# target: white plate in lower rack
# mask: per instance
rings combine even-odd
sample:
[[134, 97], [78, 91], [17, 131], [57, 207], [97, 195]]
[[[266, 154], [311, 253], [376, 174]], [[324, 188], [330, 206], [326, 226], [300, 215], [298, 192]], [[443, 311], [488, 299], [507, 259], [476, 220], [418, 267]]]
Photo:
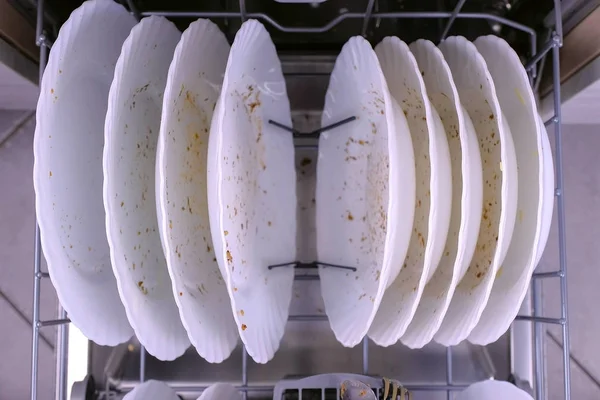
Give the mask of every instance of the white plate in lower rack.
[[[229, 57], [221, 95], [217, 104], [211, 129], [209, 149], [208, 192], [212, 235], [219, 267], [226, 278], [232, 309], [239, 333], [249, 355], [258, 363], [265, 363], [273, 357], [283, 336], [291, 300], [294, 275], [293, 263], [296, 259], [296, 177], [294, 165], [294, 148], [292, 134], [268, 122], [273, 121], [291, 128], [291, 112], [280, 61], [273, 43], [265, 27], [254, 19], [244, 23], [236, 35]], [[268, 268], [279, 264], [289, 264], [276, 268]]]
[[517, 164], [514, 146], [510, 129], [498, 103], [495, 86], [487, 68], [486, 62], [478, 52], [474, 44], [463, 37], [451, 37], [443, 41], [439, 46], [451, 70], [461, 101], [471, 118], [477, 134], [481, 153], [483, 176], [483, 203], [482, 216], [476, 248], [468, 269], [455, 291], [443, 323], [433, 339], [444, 345], [456, 345], [467, 337], [478, 322], [488, 300], [496, 274], [502, 265], [511, 240], [517, 211], [518, 181]]
[[337, 339], [345, 346], [352, 347], [359, 343], [366, 334], [375, 316], [385, 290], [397, 274], [406, 254], [412, 229], [415, 199], [415, 168], [412, 142], [404, 114], [390, 94], [376, 54], [369, 43], [361, 37], [353, 37], [345, 44], [335, 63], [326, 97], [322, 121], [323, 128], [351, 117], [357, 118], [343, 126], [323, 132], [320, 137], [317, 170], [316, 211], [318, 261], [357, 269], [351, 270], [325, 266], [319, 268], [322, 295], [331, 327]]
[[375, 49], [392, 96], [396, 100], [406, 116], [413, 144], [416, 172], [416, 199], [413, 229], [406, 257], [396, 278], [386, 291], [381, 302], [379, 309], [368, 334], [375, 343], [386, 346], [396, 343], [404, 333], [415, 313], [425, 285], [435, 270], [441, 258], [446, 241], [450, 221], [452, 192], [452, 181], [450, 155], [444, 127], [436, 110], [431, 104], [417, 63], [408, 46], [397, 37], [386, 37]]
[[[507, 42], [500, 38], [492, 35], [478, 38], [474, 43], [478, 50], [485, 60], [495, 85], [502, 112], [512, 131], [516, 133], [513, 138], [517, 157], [519, 186], [518, 193], [518, 210], [512, 239], [503, 265], [498, 272], [489, 300], [479, 322], [469, 336], [469, 341], [483, 346], [495, 341], [506, 331], [517, 314], [529, 287], [530, 280], [537, 261], [538, 249], [542, 234], [544, 194], [546, 192], [544, 170], [553, 169], [551, 157], [544, 154], [543, 143], [546, 132], [539, 126], [536, 102], [527, 74], [516, 53]], [[553, 188], [554, 184], [553, 179], [548, 184]], [[550, 202], [554, 196], [550, 190]], [[552, 216], [550, 207], [549, 219]]]
[[138, 385], [130, 392], [124, 396], [123, 400], [150, 400], [148, 399], [157, 400], [179, 400], [180, 398], [173, 389], [163, 382], [154, 380], [149, 380]]
[[236, 388], [230, 384], [224, 383], [217, 383], [210, 385], [207, 389], [203, 391], [201, 396], [196, 400], [241, 400], [242, 397], [240, 392]]
[[34, 142], [34, 185], [36, 196], [36, 213], [40, 227], [42, 247], [47, 261], [50, 277], [57, 292], [58, 298], [71, 320], [87, 338], [101, 345], [116, 345], [129, 339], [133, 333], [120, 300], [115, 279], [110, 263], [110, 253], [106, 237], [104, 208], [102, 202], [102, 160], [104, 123], [108, 100], [108, 94], [117, 60], [124, 41], [135, 24], [135, 19], [121, 6], [111, 0], [95, 0], [86, 2], [73, 12], [61, 29], [50, 53], [49, 61], [42, 80], [36, 116], [37, 120]]
[[158, 193], [158, 214], [160, 230], [175, 298], [183, 324], [193, 345], [201, 356], [210, 362], [221, 362], [229, 356], [237, 344], [238, 337], [229, 302], [225, 280], [219, 269], [210, 232], [209, 213], [207, 201], [207, 165], [209, 130], [214, 108], [220, 92], [229, 49], [226, 38], [216, 25], [208, 20], [201, 19], [192, 23], [183, 34], [175, 50], [174, 57], [169, 69], [163, 104], [157, 155]]
[[173, 294], [158, 227], [155, 190], [156, 150], [160, 126], [160, 117], [168, 70], [173, 53], [181, 35], [173, 23], [164, 18], [152, 16], [144, 19], [133, 28], [122, 49], [115, 71], [115, 75], [110, 89], [105, 128], [105, 141], [103, 162], [104, 174], [104, 200], [108, 241], [111, 249], [111, 259], [121, 299], [137, 338], [150, 354], [162, 360], [172, 360], [183, 354], [190, 344], [187, 334], [181, 322]]
[[455, 396], [457, 400], [527, 400], [534, 400], [531, 396], [521, 389], [517, 388], [515, 385], [508, 382], [492, 380], [486, 380], [471, 385], [466, 389]]
[[403, 343], [412, 348], [422, 347], [431, 340], [441, 324], [445, 315], [457, 285], [469, 266], [476, 244], [480, 227], [483, 191], [481, 158], [477, 136], [469, 115], [462, 105], [450, 70], [440, 50], [431, 41], [419, 40], [409, 46], [419, 65], [430, 101], [438, 112], [444, 125], [448, 141], [452, 166], [452, 204], [451, 221], [445, 248], [437, 269], [425, 288], [414, 317], [402, 339]]

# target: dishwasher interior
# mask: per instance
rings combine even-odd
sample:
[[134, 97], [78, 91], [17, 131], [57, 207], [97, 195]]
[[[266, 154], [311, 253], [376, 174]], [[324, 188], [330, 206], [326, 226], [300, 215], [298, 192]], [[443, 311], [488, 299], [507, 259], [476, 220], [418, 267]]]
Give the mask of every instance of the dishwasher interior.
[[[289, 321], [280, 348], [272, 361], [263, 365], [252, 362], [240, 344], [223, 364], [208, 364], [191, 348], [181, 357], [171, 362], [162, 362], [146, 354], [135, 339], [114, 348], [99, 346], [81, 339], [61, 309], [57, 320], [41, 321], [34, 311], [34, 357], [32, 363], [32, 399], [36, 398], [37, 349], [38, 331], [49, 325], [58, 325], [56, 399], [120, 398], [141, 381], [152, 379], [165, 381], [185, 399], [197, 398], [205, 387], [216, 381], [229, 382], [239, 387], [247, 398], [271, 399], [276, 383], [325, 373], [352, 373], [397, 379], [412, 392], [414, 399], [449, 399], [470, 383], [489, 378], [511, 381], [539, 398], [545, 398], [542, 323], [557, 323], [541, 316], [539, 305], [540, 294], [534, 276], [531, 293], [524, 302], [521, 315], [510, 330], [495, 343], [483, 347], [464, 342], [449, 349], [433, 342], [420, 350], [412, 350], [399, 343], [388, 348], [379, 347], [366, 339], [356, 348], [345, 348], [336, 341], [327, 321], [316, 269], [296, 269]], [[318, 138], [302, 134], [319, 128], [329, 76], [341, 46], [352, 36], [363, 35], [374, 45], [386, 36], [395, 35], [409, 43], [421, 37], [437, 43], [448, 35], [462, 35], [471, 40], [486, 34], [496, 34], [506, 39], [520, 55], [534, 86], [541, 74], [540, 60], [557, 58], [562, 34], [560, 19], [549, 31], [542, 23], [553, 9], [560, 16], [560, 1], [532, 0], [327, 0], [317, 3], [285, 3], [272, 0], [211, 0], [199, 2], [141, 0], [121, 2], [136, 16], [163, 15], [174, 21], [182, 32], [195, 18], [208, 18], [216, 22], [231, 41], [244, 19], [256, 18], [266, 25], [278, 50], [286, 79], [295, 130], [302, 133], [295, 135], [299, 202], [297, 247], [301, 261], [315, 261], [314, 197]], [[61, 24], [82, 1], [37, 1], [37, 10], [27, 1], [14, 2], [37, 21], [41, 76], [48, 52]], [[289, 398], [335, 398], [335, 393], [317, 391], [285, 396]], [[560, 145], [555, 156], [558, 190], [562, 184]], [[34, 277], [39, 306], [39, 280], [46, 278], [37, 261]], [[565, 355], [565, 398], [569, 398], [568, 349]], [[559, 242], [561, 259], [564, 252], [564, 231], [560, 227]], [[562, 320], [566, 350], [568, 346], [566, 314]], [[560, 216], [564, 214], [559, 193], [556, 207]], [[558, 109], [550, 123], [560, 124], [560, 113]], [[36, 255], [41, 258], [37, 230]], [[555, 90], [556, 101], [560, 104], [560, 92]], [[559, 74], [557, 65], [548, 73]], [[561, 290], [562, 299], [566, 302], [566, 294]], [[555, 275], [563, 280], [565, 273]]]

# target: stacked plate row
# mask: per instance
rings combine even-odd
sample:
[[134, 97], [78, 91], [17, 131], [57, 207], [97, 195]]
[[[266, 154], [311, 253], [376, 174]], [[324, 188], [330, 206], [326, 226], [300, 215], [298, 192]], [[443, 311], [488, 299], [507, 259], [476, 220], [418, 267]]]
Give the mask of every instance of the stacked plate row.
[[[169, 20], [151, 16], [138, 23], [123, 7], [110, 0], [86, 1], [61, 28], [42, 81], [34, 146], [36, 207], [49, 274], [70, 320], [91, 340], [107, 346], [127, 341], [134, 333], [150, 354], [166, 361], [180, 356], [192, 344], [208, 362], [221, 362], [231, 354], [240, 337], [254, 361], [264, 363], [273, 357], [284, 333], [292, 291], [296, 255], [298, 198], [292, 136], [280, 127], [292, 127], [290, 107], [280, 61], [266, 29], [257, 21], [244, 22], [231, 47], [216, 25], [207, 20], [196, 20], [182, 35]], [[350, 38], [337, 59], [328, 90], [322, 120], [324, 127], [346, 120], [346, 124], [325, 130], [320, 136], [315, 195], [317, 250], [323, 300], [332, 330], [343, 346], [354, 346], [366, 336], [384, 347], [400, 341], [410, 347], [421, 347], [433, 340], [449, 346], [467, 339], [476, 344], [492, 343], [508, 329], [520, 306], [547, 239], [553, 207], [553, 167], [547, 135], [539, 119], [528, 78], [515, 52], [501, 39], [489, 35], [470, 42], [461, 37], [448, 38], [438, 47], [422, 39], [408, 46], [396, 37], [388, 37], [374, 48], [361, 37]]]
[[[344, 400], [378, 400], [378, 395], [381, 391], [384, 399], [394, 399], [406, 397], [406, 392], [399, 382], [385, 378], [378, 382], [377, 378], [363, 377], [351, 374], [330, 374], [305, 378], [312, 380], [325, 377], [329, 379], [328, 383], [333, 386], [335, 381], [340, 381], [339, 387], [334, 388], [339, 391], [339, 399]], [[456, 400], [503, 400], [509, 398], [513, 400], [534, 400], [531, 396], [524, 391], [507, 382], [492, 380], [488, 380], [475, 383], [456, 395]], [[149, 398], [157, 400], [176, 400], [180, 399], [172, 388], [160, 381], [150, 380], [142, 383], [124, 397], [124, 400], [145, 400]], [[240, 392], [230, 384], [218, 382], [211, 385], [203, 391], [201, 396], [196, 400], [239, 400], [243, 398]], [[279, 400], [286, 397], [280, 396], [276, 386], [273, 400]], [[380, 384], [381, 388], [371, 386], [359, 379], [367, 380], [371, 383]], [[311, 389], [315, 391], [319, 389]]]

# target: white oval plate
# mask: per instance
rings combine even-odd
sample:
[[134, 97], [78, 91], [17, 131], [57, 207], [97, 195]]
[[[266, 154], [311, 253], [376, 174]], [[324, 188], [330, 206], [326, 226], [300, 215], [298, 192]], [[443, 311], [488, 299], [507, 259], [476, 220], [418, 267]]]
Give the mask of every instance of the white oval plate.
[[103, 133], [109, 90], [116, 62], [123, 44], [136, 20], [121, 6], [110, 0], [87, 1], [72, 13], [60, 30], [58, 38], [52, 48], [42, 81], [36, 115], [37, 121], [34, 142], [34, 185], [36, 196], [36, 212], [41, 233], [42, 247], [47, 261], [50, 277], [57, 292], [58, 298], [71, 320], [87, 338], [101, 345], [116, 345], [129, 339], [133, 333], [120, 300], [110, 261], [110, 253], [104, 228], [105, 216], [102, 201], [102, 165]]
[[160, 117], [164, 90], [171, 58], [181, 35], [173, 23], [164, 18], [155, 16], [144, 19], [134, 27], [124, 44], [115, 69], [115, 74], [109, 93], [105, 127], [105, 142], [103, 159], [104, 181], [104, 200], [108, 241], [111, 251], [111, 260], [121, 299], [137, 338], [150, 354], [161, 360], [172, 360], [183, 354], [190, 343], [179, 317], [160, 239], [157, 218], [155, 190], [156, 148], [160, 126]]
[[215, 253], [223, 275], [227, 277], [227, 285], [236, 324], [249, 355], [258, 363], [266, 363], [274, 356], [283, 335], [288, 316], [294, 273], [293, 266], [269, 269], [270, 265], [296, 261], [296, 179], [294, 163], [294, 148], [292, 134], [268, 123], [269, 119], [291, 127], [291, 112], [281, 65], [274, 45], [264, 26], [253, 19], [244, 23], [236, 35], [228, 60], [223, 86], [211, 128], [209, 149], [208, 192], [212, 235], [215, 245]]
[[439, 266], [425, 288], [415, 314], [402, 339], [403, 343], [412, 348], [419, 348], [431, 341], [442, 322], [457, 284], [470, 264], [477, 241], [481, 219], [482, 199], [483, 190], [481, 158], [476, 132], [469, 116], [462, 106], [451, 72], [440, 50], [431, 41], [419, 40], [409, 45], [423, 76], [428, 95], [432, 104], [437, 110], [444, 125], [449, 147], [452, 166], [452, 206], [450, 227], [444, 251]]
[[357, 268], [355, 272], [331, 267], [319, 267], [322, 295], [331, 327], [338, 341], [349, 348], [358, 344], [366, 334], [375, 316], [385, 289], [395, 279], [394, 268], [401, 265], [406, 253], [412, 230], [415, 199], [415, 168], [412, 142], [404, 114], [390, 95], [377, 56], [368, 42], [361, 37], [353, 37], [344, 46], [335, 63], [326, 97], [322, 121], [323, 127], [353, 116], [358, 118], [342, 127], [323, 132], [319, 141], [319, 157], [317, 165], [316, 213], [318, 258], [321, 262]]
[[241, 394], [235, 387], [230, 384], [224, 383], [217, 383], [210, 385], [207, 389], [203, 391], [201, 395], [197, 400], [239, 400], [242, 398]]
[[450, 156], [444, 127], [436, 110], [431, 106], [418, 65], [408, 46], [397, 37], [388, 37], [376, 46], [375, 50], [392, 96], [404, 111], [412, 139], [416, 169], [416, 199], [413, 229], [407, 254], [402, 269], [384, 295], [379, 309], [368, 334], [377, 345], [388, 346], [397, 342], [404, 333], [413, 317], [425, 286], [440, 261], [446, 240], [450, 221], [452, 193]]
[[447, 346], [457, 344], [466, 338], [478, 322], [488, 300], [496, 274], [503, 262], [509, 246], [515, 222], [517, 208], [518, 188], [517, 162], [511, 132], [498, 103], [495, 87], [484, 60], [473, 44], [463, 37], [450, 37], [440, 44], [440, 48], [451, 70], [462, 103], [471, 118], [478, 137], [483, 171], [483, 202], [482, 217], [477, 244], [470, 266], [455, 290], [450, 306], [440, 328], [434, 337], [436, 341]]
[[225, 281], [219, 270], [211, 237], [207, 199], [207, 165], [209, 130], [214, 108], [220, 92], [229, 50], [228, 42], [217, 26], [208, 20], [201, 19], [192, 23], [183, 34], [176, 48], [169, 70], [163, 102], [160, 133], [157, 153], [159, 224], [175, 298], [183, 324], [193, 345], [201, 356], [210, 362], [220, 362], [227, 358], [236, 346], [238, 337], [229, 302]]
[[494, 380], [489, 380], [474, 383], [456, 396], [456, 400], [526, 400], [534, 400], [531, 396], [524, 391], [512, 384], [507, 382]]
[[512, 132], [518, 132], [513, 138], [515, 145], [518, 167], [518, 211], [511, 242], [502, 267], [497, 274], [488, 303], [478, 323], [469, 336], [469, 341], [476, 344], [485, 345], [495, 341], [506, 331], [517, 314], [527, 292], [536, 261], [541, 232], [544, 201], [544, 157], [542, 133], [538, 121], [537, 107], [527, 74], [516, 53], [507, 42], [500, 38], [491, 35], [478, 38], [474, 43], [487, 65], [491, 76], [494, 81], [499, 102], [504, 116]]
[[149, 380], [138, 385], [130, 392], [124, 396], [123, 400], [180, 400], [175, 391], [166, 384], [160, 381], [153, 380]]

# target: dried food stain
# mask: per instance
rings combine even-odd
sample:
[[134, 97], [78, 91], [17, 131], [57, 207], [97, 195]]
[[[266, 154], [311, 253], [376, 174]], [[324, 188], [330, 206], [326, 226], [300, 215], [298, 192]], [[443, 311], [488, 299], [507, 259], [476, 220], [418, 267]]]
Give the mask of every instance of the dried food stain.
[[138, 286], [141, 291], [145, 296], [146, 294], [147, 296], [148, 292], [147, 288], [144, 287], [144, 283], [143, 281], [139, 281], [138, 284]]
[[247, 325], [243, 324], [241, 326], [242, 331], [245, 331], [247, 329]]

